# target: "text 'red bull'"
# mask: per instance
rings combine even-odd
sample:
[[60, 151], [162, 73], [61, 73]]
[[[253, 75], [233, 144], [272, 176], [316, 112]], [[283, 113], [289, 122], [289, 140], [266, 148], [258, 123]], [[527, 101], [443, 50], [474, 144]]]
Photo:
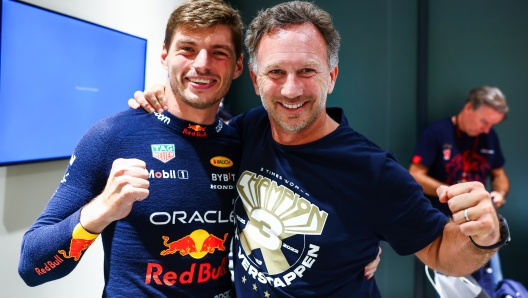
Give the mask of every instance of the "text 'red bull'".
[[227, 274], [227, 264], [228, 260], [226, 255], [222, 260], [221, 264], [215, 268], [211, 268], [211, 263], [200, 263], [197, 271], [196, 268], [197, 263], [193, 263], [188, 271], [177, 273], [173, 271], [168, 271], [164, 272], [164, 268], [161, 264], [153, 263], [148, 263], [147, 266], [145, 284], [151, 284], [153, 282], [158, 285], [172, 286], [179, 282], [181, 284], [203, 283], [208, 281], [211, 279], [215, 280], [224, 275]]
[[61, 264], [64, 260], [57, 255], [54, 256], [54, 261], [48, 261], [44, 263], [44, 267], [40, 268], [34, 268], [37, 274], [40, 275], [44, 274], [50, 271]]
[[191, 125], [189, 124], [188, 128], [184, 128], [182, 132], [187, 135], [189, 135], [195, 137], [206, 137], [207, 133], [205, 130], [206, 128], [202, 126], [198, 125]]

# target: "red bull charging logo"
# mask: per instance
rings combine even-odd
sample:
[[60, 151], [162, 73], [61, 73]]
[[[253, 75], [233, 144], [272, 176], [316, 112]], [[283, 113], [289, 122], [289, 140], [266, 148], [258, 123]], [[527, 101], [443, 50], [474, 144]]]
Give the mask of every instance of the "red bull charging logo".
[[216, 249], [223, 251], [227, 250], [224, 244], [229, 233], [224, 234], [224, 238], [222, 239], [215, 236], [202, 229], [199, 229], [192, 232], [191, 234], [169, 243], [169, 237], [162, 235], [163, 243], [168, 249], [161, 251], [160, 255], [165, 256], [172, 254], [178, 253], [182, 256], [188, 255], [195, 259], [201, 259], [208, 253], [214, 253]]
[[[208, 263], [210, 262], [199, 263], [193, 262], [188, 269], [176, 272], [161, 264], [149, 262], [146, 269], [145, 283], [149, 284], [153, 283], [159, 285], [172, 286], [177, 283], [184, 284], [202, 283], [220, 278], [228, 273], [228, 258], [226, 254], [221, 260], [216, 263]], [[167, 249], [161, 251], [159, 255], [164, 256], [173, 255], [177, 253], [183, 257], [189, 256], [195, 259], [201, 259], [209, 253], [213, 254], [217, 250], [222, 251], [226, 251], [225, 242], [229, 233], [224, 234], [224, 238], [222, 239], [215, 236], [202, 229], [198, 229], [187, 235], [171, 242], [169, 236], [162, 236], [163, 244]]]
[[189, 135], [195, 137], [206, 137], [207, 135], [206, 131], [206, 127], [197, 124], [195, 125], [188, 124], [188, 128], [184, 128], [182, 132], [187, 135]]
[[89, 233], [85, 231], [79, 223], [75, 227], [72, 233], [72, 238], [70, 244], [69, 251], [61, 250], [57, 251], [65, 258], [72, 258], [76, 261], [79, 261], [83, 252], [94, 242], [98, 235]]

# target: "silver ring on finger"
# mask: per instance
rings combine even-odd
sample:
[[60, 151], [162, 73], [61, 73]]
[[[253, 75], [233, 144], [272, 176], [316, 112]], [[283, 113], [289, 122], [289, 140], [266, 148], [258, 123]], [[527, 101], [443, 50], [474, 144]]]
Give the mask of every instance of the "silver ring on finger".
[[469, 219], [468, 212], [468, 208], [467, 208], [463, 210], [465, 211], [463, 212], [465, 220], [468, 222], [472, 221]]

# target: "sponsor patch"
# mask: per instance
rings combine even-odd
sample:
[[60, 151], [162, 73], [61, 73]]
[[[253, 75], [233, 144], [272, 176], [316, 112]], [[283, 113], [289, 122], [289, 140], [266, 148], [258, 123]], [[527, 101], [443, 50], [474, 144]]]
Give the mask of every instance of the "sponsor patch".
[[175, 157], [175, 145], [173, 144], [151, 144], [152, 156], [157, 159], [165, 163], [169, 161]]
[[227, 168], [233, 166], [233, 162], [229, 158], [221, 156], [218, 156], [211, 158], [210, 163], [214, 166], [222, 168]]

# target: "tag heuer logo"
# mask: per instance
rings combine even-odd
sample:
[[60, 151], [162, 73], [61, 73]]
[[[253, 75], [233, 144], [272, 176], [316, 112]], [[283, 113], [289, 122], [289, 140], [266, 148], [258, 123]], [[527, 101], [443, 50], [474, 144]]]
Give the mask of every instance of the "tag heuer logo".
[[152, 154], [153, 157], [165, 163], [169, 161], [175, 157], [175, 148], [174, 144], [151, 144]]

